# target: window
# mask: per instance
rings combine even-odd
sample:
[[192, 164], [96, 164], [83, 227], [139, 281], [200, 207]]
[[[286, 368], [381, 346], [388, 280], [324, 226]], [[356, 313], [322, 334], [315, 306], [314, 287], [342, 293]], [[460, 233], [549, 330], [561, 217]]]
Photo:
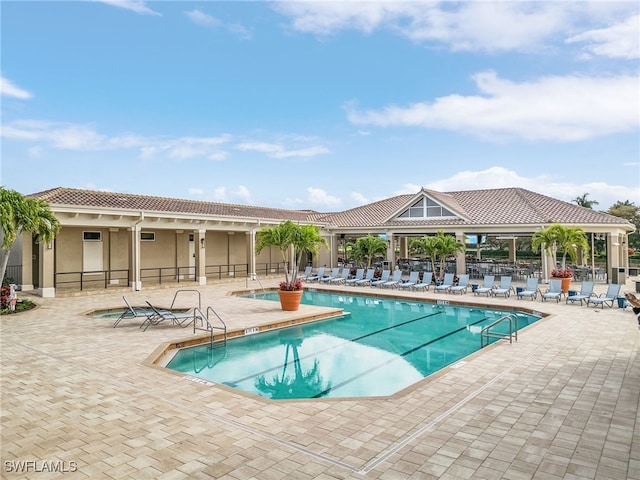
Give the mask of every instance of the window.
[[83, 240], [86, 241], [101, 241], [101, 232], [97, 231], [86, 231], [84, 232], [83, 233]]
[[455, 217], [455, 215], [450, 211], [434, 201], [428, 198], [423, 198], [414, 204], [408, 209], [401, 213], [398, 218], [405, 219], [416, 219], [448, 217]]
[[155, 241], [155, 232], [141, 232], [141, 238], [140, 236], [141, 241]]

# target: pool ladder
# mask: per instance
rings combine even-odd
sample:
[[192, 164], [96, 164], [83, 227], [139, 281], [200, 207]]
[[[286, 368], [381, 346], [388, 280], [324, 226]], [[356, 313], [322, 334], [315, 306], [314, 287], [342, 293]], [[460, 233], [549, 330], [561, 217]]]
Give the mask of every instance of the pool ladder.
[[[194, 310], [194, 319], [193, 323], [194, 327], [194, 334], [197, 331], [206, 331], [210, 333], [210, 345], [213, 350], [214, 347], [214, 334], [216, 330], [221, 331], [223, 336], [221, 344], [226, 346], [227, 338], [227, 327], [225, 323], [213, 308], [214, 307], [209, 306], [204, 314], [198, 306]], [[221, 326], [214, 325], [211, 321], [216, 319]], [[209, 313], [213, 313], [210, 318]], [[199, 322], [201, 326], [197, 326]], [[199, 318], [200, 322], [197, 321]]]
[[[518, 320], [516, 314], [507, 314], [482, 329], [480, 337], [481, 343], [481, 349], [489, 344], [491, 338], [504, 339], [508, 338], [510, 343], [511, 344], [515, 338], [516, 343], [518, 339]], [[503, 333], [492, 331], [492, 328], [508, 322], [508, 333]]]

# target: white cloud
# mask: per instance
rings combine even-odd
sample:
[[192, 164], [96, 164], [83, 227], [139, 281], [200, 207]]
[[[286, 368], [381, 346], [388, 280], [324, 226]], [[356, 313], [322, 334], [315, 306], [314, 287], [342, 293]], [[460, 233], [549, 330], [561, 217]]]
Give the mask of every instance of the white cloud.
[[1, 134], [4, 138], [16, 140], [45, 143], [56, 149], [80, 151], [97, 151], [138, 149], [140, 158], [149, 159], [164, 153], [168, 158], [180, 160], [195, 158], [204, 158], [212, 160], [220, 160], [226, 158], [226, 152], [221, 149], [222, 145], [230, 141], [231, 135], [223, 134], [217, 137], [182, 137], [174, 139], [161, 139], [149, 138], [129, 133], [111, 137], [100, 133], [91, 125], [76, 124], [33, 120], [18, 120], [3, 126]]
[[359, 192], [351, 192], [350, 197], [356, 204], [360, 205], [364, 205], [370, 202], [368, 198], [366, 196]]
[[233, 193], [233, 197], [241, 200], [241, 203], [252, 204], [251, 195], [249, 191], [249, 190], [246, 186], [240, 185]]
[[0, 76], [0, 95], [10, 97], [21, 99], [29, 99], [33, 97], [31, 93], [23, 89], [16, 86], [9, 80], [4, 77]]
[[571, 76], [561, 77], [547, 77], [534, 81], [518, 83], [500, 78], [493, 72], [483, 72], [473, 76], [481, 95], [472, 96], [452, 95], [439, 98], [432, 102], [419, 102], [405, 107], [389, 106], [379, 110], [358, 111], [352, 103], [345, 106], [350, 121], [357, 125], [372, 125], [382, 127], [418, 127], [465, 132], [485, 139], [503, 139], [514, 137], [530, 140], [576, 141], [614, 133], [631, 131], [638, 128], [640, 120], [639, 109], [640, 101], [639, 78], [630, 76], [604, 77]]
[[337, 197], [329, 195], [325, 190], [317, 188], [309, 187], [307, 188], [308, 196], [308, 200], [310, 204], [315, 205], [319, 205], [324, 207], [333, 208], [338, 206], [341, 204], [341, 200]]
[[605, 2], [593, 4], [589, 2], [522, 2], [518, 1], [472, 2], [344, 1], [318, 1], [314, 2], [277, 2], [272, 4], [274, 9], [291, 20], [291, 27], [296, 31], [324, 36], [332, 35], [343, 30], [354, 30], [369, 34], [377, 30], [387, 30], [417, 42], [444, 46], [455, 51], [525, 51], [545, 49], [555, 41], [571, 31], [583, 31], [599, 27], [613, 16], [625, 15], [637, 11], [637, 6], [630, 2], [625, 3]]
[[202, 26], [216, 28], [225, 28], [227, 31], [244, 39], [249, 39], [252, 35], [249, 29], [239, 24], [226, 24], [214, 17], [198, 9], [183, 12], [194, 23]]
[[572, 36], [566, 40], [567, 43], [586, 42], [585, 50], [591, 54], [613, 58], [636, 59], [640, 57], [640, 15], [633, 15], [622, 21], [608, 27], [599, 29], [594, 29]]
[[129, 10], [139, 14], [146, 15], [161, 16], [160, 13], [151, 9], [147, 6], [145, 1], [139, 0], [96, 0], [98, 1], [112, 6]]
[[237, 149], [243, 151], [254, 151], [266, 154], [271, 157], [280, 159], [294, 157], [314, 157], [319, 155], [331, 153], [329, 149], [323, 146], [317, 145], [298, 148], [294, 148], [286, 147], [281, 144], [265, 142], [243, 142], [236, 146]]

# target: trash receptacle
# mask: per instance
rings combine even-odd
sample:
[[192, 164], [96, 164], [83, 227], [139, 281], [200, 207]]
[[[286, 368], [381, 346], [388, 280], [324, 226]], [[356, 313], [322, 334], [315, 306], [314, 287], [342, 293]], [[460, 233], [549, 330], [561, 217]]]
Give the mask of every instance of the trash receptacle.
[[617, 299], [618, 307], [621, 308], [625, 308], [626, 306], [626, 301], [625, 297], [621, 296], [618, 296]]
[[612, 271], [612, 283], [624, 285], [626, 282], [626, 270], [623, 266], [618, 268], [613, 268]]
[[640, 293], [640, 281], [636, 281], [635, 284], [635, 291], [636, 293]]

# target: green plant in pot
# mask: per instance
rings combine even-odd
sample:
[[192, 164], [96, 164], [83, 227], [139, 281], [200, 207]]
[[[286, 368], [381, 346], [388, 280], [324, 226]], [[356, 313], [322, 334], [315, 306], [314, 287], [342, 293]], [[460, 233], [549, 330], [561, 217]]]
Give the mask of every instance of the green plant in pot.
[[[541, 231], [534, 233], [532, 237], [532, 249], [537, 252], [543, 249], [548, 253], [550, 258], [554, 260], [554, 267], [549, 274], [554, 278], [563, 278], [562, 290], [566, 293], [568, 289], [574, 273], [566, 266], [566, 259], [568, 255], [574, 263], [577, 259], [577, 253], [579, 248], [586, 254], [589, 249], [588, 239], [582, 228], [576, 227], [569, 227], [559, 224], [554, 224]], [[555, 261], [557, 253], [562, 254], [561, 267], [558, 269], [555, 268]]]
[[[276, 247], [281, 253], [285, 268], [285, 279], [280, 284], [279, 293], [283, 310], [297, 310], [298, 308], [303, 288], [302, 282], [297, 278], [300, 263], [304, 254], [308, 252], [317, 254], [321, 246], [329, 247], [326, 241], [320, 234], [319, 227], [312, 225], [301, 225], [288, 220], [276, 226], [264, 228], [257, 233], [255, 250], [258, 255], [264, 248]], [[290, 296], [297, 297], [297, 304], [285, 306], [283, 299]]]

